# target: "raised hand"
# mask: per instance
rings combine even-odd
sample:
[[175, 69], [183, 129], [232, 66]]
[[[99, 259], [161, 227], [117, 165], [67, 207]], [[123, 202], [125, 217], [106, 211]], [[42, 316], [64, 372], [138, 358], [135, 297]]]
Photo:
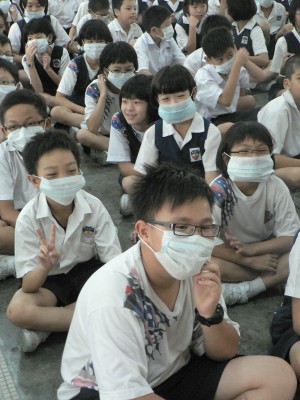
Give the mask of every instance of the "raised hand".
[[50, 230], [50, 234], [48, 242], [47, 241], [44, 236], [40, 229], [36, 229], [36, 233], [39, 240], [40, 246], [40, 250], [38, 254], [37, 255], [37, 260], [39, 265], [43, 267], [49, 271], [51, 269], [56, 265], [58, 261], [60, 256], [56, 249], [55, 244], [55, 226], [56, 225], [52, 224]]

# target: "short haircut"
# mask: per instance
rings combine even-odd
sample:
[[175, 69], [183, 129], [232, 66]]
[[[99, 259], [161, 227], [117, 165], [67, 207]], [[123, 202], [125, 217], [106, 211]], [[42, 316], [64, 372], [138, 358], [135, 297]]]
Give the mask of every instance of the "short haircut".
[[[270, 153], [272, 153], [273, 145], [273, 141], [271, 136], [267, 128], [263, 125], [257, 122], [253, 121], [245, 121], [236, 123], [230, 127], [222, 139], [217, 152], [216, 160], [216, 164], [217, 168], [224, 177], [227, 178], [229, 177], [227, 171], [227, 165], [224, 160], [223, 153], [227, 153], [230, 157], [231, 150], [233, 146], [242, 143], [246, 139], [250, 139], [259, 141], [265, 144], [269, 149]], [[274, 162], [273, 155], [272, 157]]]
[[88, 9], [94, 11], [94, 12], [99, 10], [108, 9], [109, 9], [109, 0], [89, 0], [88, 5]]
[[150, 32], [153, 27], [157, 27], [160, 28], [164, 21], [171, 16], [171, 12], [165, 7], [161, 6], [151, 6], [143, 13], [142, 18], [142, 24], [146, 32], [150, 33]]
[[157, 72], [153, 79], [152, 88], [152, 101], [155, 102], [157, 101], [158, 95], [163, 94], [174, 93], [189, 90], [190, 94], [196, 86], [195, 80], [188, 69], [181, 65], [176, 64], [163, 67]]
[[0, 58], [0, 69], [6, 70], [13, 78], [16, 84], [19, 80], [19, 76], [18, 69], [13, 63], [6, 60], [2, 58]]
[[289, 9], [288, 16], [291, 23], [295, 26], [295, 21], [296, 11], [299, 10], [300, 10], [300, 0], [292, 0], [290, 4]]
[[112, 0], [112, 10], [116, 9], [120, 10], [121, 7], [123, 3], [123, 0]]
[[52, 128], [47, 131], [47, 132], [38, 134], [26, 145], [22, 153], [25, 167], [28, 173], [32, 175], [37, 175], [37, 170], [39, 161], [42, 156], [47, 153], [60, 149], [64, 150], [68, 150], [73, 153], [73, 154], [79, 169], [80, 165], [80, 152], [77, 143], [64, 131]]
[[82, 47], [83, 43], [83, 40], [87, 40], [86, 39], [90, 40], [94, 39], [95, 40], [102, 40], [106, 43], [112, 43], [113, 39], [109, 29], [105, 23], [101, 20], [96, 19], [92, 19], [87, 21], [86, 21], [81, 28], [79, 33], [78, 40], [77, 38], [78, 42]]
[[34, 18], [27, 23], [24, 28], [24, 38], [26, 43], [28, 40], [28, 35], [42, 33], [46, 35], [47, 36], [52, 35], [52, 43], [54, 43], [56, 39], [56, 38], [51, 22], [44, 18]]
[[211, 209], [213, 205], [213, 194], [206, 181], [197, 174], [186, 168], [182, 168], [169, 164], [161, 164], [157, 165], [148, 165], [146, 168], [146, 174], [135, 184], [133, 194], [131, 195], [132, 207], [136, 220], [140, 220], [149, 221], [155, 218], [155, 216], [167, 202], [172, 210], [177, 207], [185, 203], [190, 202], [198, 198], [202, 198], [207, 200]]
[[128, 80], [121, 88], [119, 98], [120, 106], [121, 108], [122, 100], [123, 98], [132, 99], [137, 99], [145, 101], [148, 103], [147, 112], [147, 119], [148, 123], [152, 123], [158, 119], [157, 107], [152, 103], [151, 98], [151, 92], [152, 76], [140, 75], [136, 75]]
[[[47, 14], [48, 8], [48, 0], [38, 0], [38, 2], [41, 6], [45, 8], [45, 14]], [[20, 7], [22, 11], [23, 13], [26, 7], [27, 3], [28, 0], [20, 0], [19, 3]]]
[[231, 33], [232, 29], [232, 26], [230, 22], [227, 17], [224, 16], [219, 14], [214, 14], [212, 15], [208, 15], [204, 20], [201, 27], [201, 36], [204, 37], [207, 33], [207, 32], [213, 28], [219, 27], [223, 27], [227, 28]]
[[32, 91], [25, 89], [21, 89], [8, 93], [1, 104], [0, 109], [0, 121], [3, 125], [5, 117], [5, 113], [11, 108], [16, 105], [25, 104], [32, 105], [41, 116], [42, 118], [47, 119], [48, 115], [47, 105], [45, 99], [40, 95]]
[[104, 69], [109, 67], [109, 65], [116, 63], [121, 63], [132, 62], [136, 71], [138, 68], [138, 62], [137, 55], [133, 47], [126, 42], [122, 41], [118, 41], [120, 42], [110, 43], [106, 45], [101, 54], [100, 61], [100, 70], [103, 74]]
[[207, 32], [207, 34], [203, 37], [202, 42], [202, 47], [204, 52], [209, 58], [214, 57], [220, 57], [224, 55], [226, 51], [230, 48], [235, 48], [232, 32], [227, 29], [228, 28], [222, 27], [216, 27], [218, 28], [213, 28]]
[[12, 50], [10, 39], [5, 35], [0, 33], [0, 46], [5, 46], [3, 45], [9, 44]]
[[285, 64], [284, 69], [284, 74], [286, 78], [291, 79], [292, 75], [294, 74], [295, 70], [300, 68], [300, 54], [296, 54], [288, 58], [288, 59]]
[[232, 17], [234, 21], [247, 20], [251, 19], [256, 13], [257, 11], [257, 7], [255, 1], [256, 0], [227, 0], [227, 10], [228, 14]]
[[192, 5], [206, 4], [208, 7], [208, 0], [184, 0], [183, 9], [183, 14], [186, 16], [190, 15], [189, 14], [189, 6]]

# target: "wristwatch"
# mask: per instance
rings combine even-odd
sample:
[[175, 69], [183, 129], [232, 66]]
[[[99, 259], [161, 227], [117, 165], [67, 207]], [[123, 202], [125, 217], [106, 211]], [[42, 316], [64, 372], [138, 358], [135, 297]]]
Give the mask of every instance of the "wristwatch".
[[211, 325], [215, 325], [221, 323], [223, 320], [224, 314], [224, 310], [221, 304], [218, 304], [214, 315], [212, 317], [208, 318], [206, 318], [200, 315], [197, 309], [195, 309], [195, 314], [197, 322], [198, 321], [203, 325], [210, 327]]

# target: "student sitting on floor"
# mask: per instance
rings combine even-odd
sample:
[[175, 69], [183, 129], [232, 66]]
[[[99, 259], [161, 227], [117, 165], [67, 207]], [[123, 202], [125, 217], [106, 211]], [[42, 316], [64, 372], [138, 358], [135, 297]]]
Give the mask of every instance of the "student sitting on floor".
[[99, 199], [81, 189], [85, 186], [85, 180], [80, 170], [80, 158], [79, 149], [75, 141], [62, 131], [53, 129], [45, 134], [36, 136], [26, 147], [23, 152], [24, 162], [28, 172], [30, 183], [41, 192], [22, 209], [16, 224], [16, 243], [15, 250], [17, 278], [22, 278], [22, 286], [14, 295], [8, 307], [7, 314], [10, 321], [22, 329], [22, 348], [24, 352], [31, 352], [53, 332], [68, 331], [78, 295], [85, 281], [102, 265], [121, 253], [120, 246], [115, 227], [108, 212]]
[[79, 21], [76, 27], [77, 31], [77, 35], [79, 34], [82, 27], [85, 22], [92, 19], [99, 19], [105, 23], [107, 25], [108, 25], [110, 21], [109, 14], [109, 0], [89, 0], [87, 14], [82, 17]]

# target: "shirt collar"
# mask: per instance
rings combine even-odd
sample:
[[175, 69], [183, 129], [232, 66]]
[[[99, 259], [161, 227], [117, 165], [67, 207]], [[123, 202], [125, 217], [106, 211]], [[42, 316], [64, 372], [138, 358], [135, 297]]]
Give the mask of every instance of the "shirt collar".
[[291, 90], [287, 90], [282, 94], [285, 99], [289, 105], [295, 109], [299, 112], [298, 108], [292, 95], [290, 91]]
[[[184, 139], [184, 143], [190, 140], [193, 132], [203, 132], [204, 128], [204, 121], [203, 119], [197, 111], [194, 116], [191, 124]], [[162, 136], [165, 137], [173, 135], [177, 132], [176, 131], [172, 124], [169, 124], [164, 121], [163, 122], [163, 129]]]

